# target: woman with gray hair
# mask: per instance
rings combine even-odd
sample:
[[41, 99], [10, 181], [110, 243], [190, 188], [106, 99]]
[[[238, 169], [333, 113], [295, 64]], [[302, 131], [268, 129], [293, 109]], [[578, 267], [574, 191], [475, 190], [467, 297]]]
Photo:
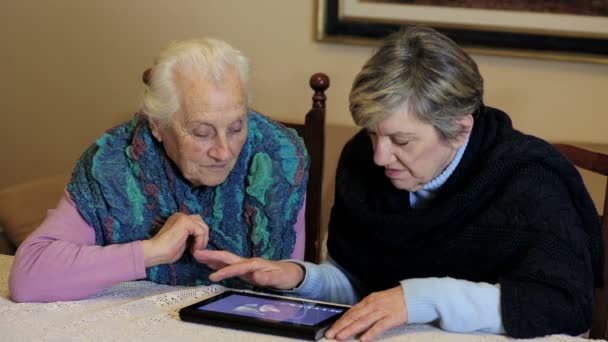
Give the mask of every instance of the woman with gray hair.
[[337, 169], [335, 199], [330, 218], [328, 244], [329, 261], [321, 265], [289, 261], [244, 260], [226, 252], [200, 251], [196, 257], [218, 270], [209, 277], [216, 281], [237, 275], [263, 286], [292, 291], [306, 297], [355, 305], [326, 332], [326, 337], [344, 340], [361, 333], [361, 340], [369, 341], [392, 327], [408, 323], [436, 323], [445, 330], [461, 332], [482, 331], [521, 338], [560, 333], [579, 335], [589, 329], [592, 319], [594, 286], [602, 287], [603, 253], [600, 224], [597, 212], [576, 169], [547, 142], [515, 130], [505, 112], [483, 105], [483, 80], [473, 59], [450, 39], [430, 28], [413, 27], [391, 35], [365, 65], [354, 81], [350, 97], [350, 108], [354, 121], [363, 129], [344, 146]]
[[[198, 285], [208, 283], [209, 267], [194, 260], [193, 253], [202, 249], [225, 250], [246, 257], [258, 256], [269, 259], [303, 258], [303, 206], [307, 181], [308, 159], [305, 147], [295, 132], [249, 109], [247, 85], [249, 62], [243, 54], [224, 42], [211, 39], [174, 42], [163, 50], [151, 70], [149, 82], [145, 89], [142, 109], [130, 121], [110, 130], [85, 151], [77, 163], [65, 195], [55, 210], [50, 210], [43, 224], [18, 248], [10, 278], [11, 295], [15, 301], [50, 301], [79, 299], [94, 294], [119, 282], [141, 279], [172, 285]], [[247, 283], [229, 281], [226, 285], [232, 287], [249, 287]]]

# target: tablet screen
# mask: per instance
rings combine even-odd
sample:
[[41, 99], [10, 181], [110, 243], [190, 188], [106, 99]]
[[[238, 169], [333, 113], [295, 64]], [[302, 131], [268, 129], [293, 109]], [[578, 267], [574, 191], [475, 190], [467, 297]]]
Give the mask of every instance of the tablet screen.
[[344, 308], [317, 303], [277, 298], [251, 296], [234, 293], [207, 304], [197, 307], [198, 310], [210, 311], [242, 316], [254, 317], [279, 322], [288, 322], [302, 325], [313, 326], [334, 316], [345, 312], [348, 308]]

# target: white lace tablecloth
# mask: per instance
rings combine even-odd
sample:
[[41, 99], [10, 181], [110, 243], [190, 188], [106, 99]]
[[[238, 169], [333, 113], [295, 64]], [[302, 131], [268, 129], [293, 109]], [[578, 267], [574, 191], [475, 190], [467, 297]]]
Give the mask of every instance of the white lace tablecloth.
[[[8, 289], [8, 276], [13, 257], [0, 254], [0, 341], [181, 341], [289, 341], [293, 339], [236, 330], [227, 329], [180, 321], [178, 314], [179, 309], [223, 290], [222, 286], [175, 287], [160, 285], [145, 281], [127, 282], [115, 286], [91, 298], [79, 301], [47, 303], [15, 303], [11, 301]], [[390, 331], [382, 337], [383, 341], [475, 342], [508, 341], [512, 340], [503, 336], [476, 334], [462, 334], [448, 333], [428, 325], [411, 325]], [[533, 340], [558, 342], [583, 341], [583, 339], [557, 335]]]

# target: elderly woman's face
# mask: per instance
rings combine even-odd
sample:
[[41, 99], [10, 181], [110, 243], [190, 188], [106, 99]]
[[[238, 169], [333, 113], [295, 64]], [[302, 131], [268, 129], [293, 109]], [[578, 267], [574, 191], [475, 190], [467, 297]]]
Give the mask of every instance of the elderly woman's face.
[[[438, 131], [430, 124], [424, 123], [416, 119], [406, 111], [402, 110], [395, 113], [390, 116], [373, 129], [368, 130], [373, 144], [374, 154], [374, 163], [385, 168], [385, 174], [396, 188], [413, 192], [419, 190], [427, 183], [439, 175], [452, 161], [459, 147], [463, 145], [469, 134], [464, 135], [456, 141], [450, 142], [443, 140]], [[465, 125], [470, 124], [472, 128], [473, 120], [471, 115], [462, 120]]]
[[194, 186], [214, 186], [223, 183], [233, 168], [237, 160], [247, 136], [247, 103], [245, 91], [236, 72], [227, 72], [223, 81], [216, 84], [197, 72], [183, 73], [177, 72], [175, 79], [175, 83], [180, 99], [180, 108], [172, 117], [169, 126], [160, 126], [156, 123], [152, 123], [152, 130], [155, 137], [162, 142], [168, 155], [172, 159], [186, 179]]

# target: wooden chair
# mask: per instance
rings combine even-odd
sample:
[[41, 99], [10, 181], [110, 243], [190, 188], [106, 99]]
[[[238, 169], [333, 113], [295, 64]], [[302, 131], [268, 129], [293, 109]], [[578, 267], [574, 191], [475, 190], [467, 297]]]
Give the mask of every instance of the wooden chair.
[[[607, 180], [604, 201], [603, 215], [601, 219], [602, 225], [605, 255], [604, 288], [595, 288], [594, 299], [595, 309], [593, 321], [591, 329], [588, 336], [593, 339], [608, 339], [608, 251], [606, 251], [606, 244], [608, 241], [608, 182]], [[604, 176], [608, 176], [608, 155], [601, 153], [592, 151], [572, 145], [564, 144], [555, 144], [554, 146], [575, 165], [581, 168]]]
[[329, 77], [322, 73], [317, 73], [311, 76], [309, 84], [314, 91], [312, 98], [312, 107], [305, 117], [304, 124], [282, 122], [287, 126], [295, 129], [298, 133], [303, 138], [308, 151], [310, 160], [309, 179], [307, 188], [305, 220], [306, 237], [305, 246], [305, 260], [315, 263], [320, 263], [321, 241], [321, 221], [322, 199], [322, 189], [325, 146], [325, 135], [326, 97], [324, 93], [329, 86], [330, 82]]
[[[322, 199], [322, 188], [325, 146], [325, 135], [326, 97], [324, 93], [329, 86], [330, 82], [328, 76], [322, 73], [315, 73], [310, 79], [309, 83], [314, 92], [312, 99], [312, 107], [305, 116], [303, 123], [280, 122], [288, 127], [295, 129], [303, 139], [308, 151], [310, 160], [309, 179], [307, 189], [306, 201], [305, 222], [306, 237], [305, 244], [305, 260], [315, 263], [320, 263], [321, 241], [321, 221]], [[142, 79], [145, 84], [149, 84], [151, 69], [146, 69], [142, 75]]]

